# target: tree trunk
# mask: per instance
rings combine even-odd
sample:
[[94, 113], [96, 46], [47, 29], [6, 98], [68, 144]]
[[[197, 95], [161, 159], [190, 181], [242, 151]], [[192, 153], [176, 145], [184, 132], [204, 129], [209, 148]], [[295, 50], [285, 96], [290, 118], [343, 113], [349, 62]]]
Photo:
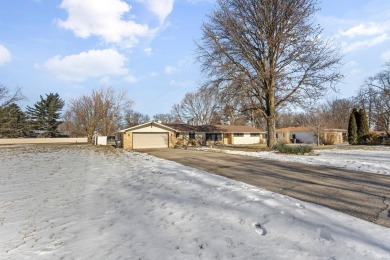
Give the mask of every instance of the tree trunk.
[[269, 115], [267, 118], [267, 128], [268, 134], [267, 147], [271, 148], [277, 144], [276, 136], [276, 132], [275, 128], [276, 122], [275, 113], [272, 114], [274, 115]]
[[271, 148], [277, 144], [276, 135], [276, 122], [275, 103], [275, 98], [274, 91], [272, 90], [268, 92], [267, 105], [267, 128], [268, 134], [267, 147]]

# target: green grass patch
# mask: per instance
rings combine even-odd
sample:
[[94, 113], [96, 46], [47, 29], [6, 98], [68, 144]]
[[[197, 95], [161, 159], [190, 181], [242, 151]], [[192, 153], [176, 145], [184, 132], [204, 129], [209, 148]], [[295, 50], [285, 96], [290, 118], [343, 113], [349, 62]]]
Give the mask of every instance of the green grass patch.
[[312, 152], [313, 150], [312, 146], [306, 145], [288, 145], [281, 143], [277, 144], [276, 144], [273, 149], [281, 153], [292, 154], [308, 154]]

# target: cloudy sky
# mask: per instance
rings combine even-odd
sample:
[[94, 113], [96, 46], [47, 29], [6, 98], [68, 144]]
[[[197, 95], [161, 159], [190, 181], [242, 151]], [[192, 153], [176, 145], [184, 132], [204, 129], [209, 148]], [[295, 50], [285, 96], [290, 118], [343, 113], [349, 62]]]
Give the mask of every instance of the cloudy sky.
[[[117, 89], [126, 89], [129, 97], [135, 101], [134, 108], [140, 112], [151, 115], [169, 112], [173, 104], [180, 102], [185, 93], [196, 89], [202, 81], [202, 75], [198, 66], [194, 61], [194, 41], [201, 37], [200, 28], [207, 15], [216, 3], [212, 0], [13, 0], [1, 2], [0, 15], [0, 84], [12, 88], [21, 87], [28, 100], [20, 105], [30, 105], [38, 101], [40, 95], [57, 92], [66, 101], [87, 93], [102, 86], [112, 86]], [[338, 85], [339, 93], [329, 93], [330, 97], [348, 97], [353, 96], [366, 77], [378, 72], [386, 61], [390, 61], [390, 0], [323, 0], [320, 6], [322, 10], [317, 14], [317, 21], [324, 29], [324, 37], [331, 37], [340, 48], [344, 56], [343, 63], [344, 81]]]

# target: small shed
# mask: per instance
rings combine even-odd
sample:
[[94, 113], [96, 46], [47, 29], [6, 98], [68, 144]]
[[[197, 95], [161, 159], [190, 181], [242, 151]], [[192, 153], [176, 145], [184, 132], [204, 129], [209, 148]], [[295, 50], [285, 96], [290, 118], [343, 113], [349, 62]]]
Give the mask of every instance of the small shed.
[[132, 127], [119, 131], [119, 139], [122, 143], [122, 147], [127, 150], [137, 149], [160, 148], [167, 148], [172, 147], [175, 139], [175, 129], [169, 127], [159, 123], [155, 122], [150, 122]]

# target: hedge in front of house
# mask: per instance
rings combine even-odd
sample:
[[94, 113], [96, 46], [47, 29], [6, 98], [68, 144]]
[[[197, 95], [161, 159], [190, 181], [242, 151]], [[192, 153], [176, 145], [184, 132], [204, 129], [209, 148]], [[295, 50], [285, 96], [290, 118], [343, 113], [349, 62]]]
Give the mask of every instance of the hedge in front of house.
[[306, 145], [287, 145], [283, 143], [279, 143], [275, 145], [273, 149], [281, 153], [294, 154], [307, 154], [312, 152], [312, 146]]

